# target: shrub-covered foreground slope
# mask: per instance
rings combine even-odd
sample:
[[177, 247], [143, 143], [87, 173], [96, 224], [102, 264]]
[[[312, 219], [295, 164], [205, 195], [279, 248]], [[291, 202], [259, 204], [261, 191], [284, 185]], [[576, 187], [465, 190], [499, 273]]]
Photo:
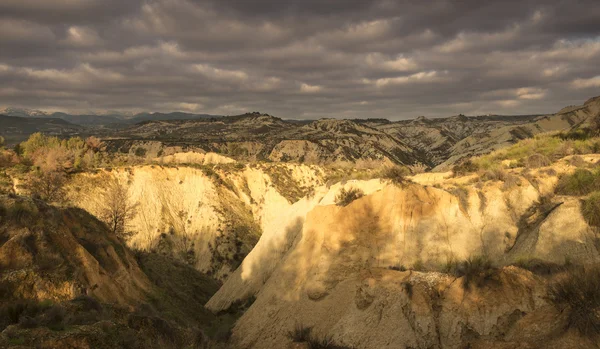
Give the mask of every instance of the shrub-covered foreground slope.
[[218, 283], [190, 267], [163, 256], [145, 253], [134, 255], [117, 236], [108, 230], [106, 225], [79, 208], [59, 208], [34, 200], [15, 197], [0, 196], [0, 348], [125, 348], [195, 348], [205, 346], [225, 348], [219, 341], [226, 341], [229, 326], [235, 319], [235, 314], [216, 316], [204, 309], [203, 305], [218, 288]]

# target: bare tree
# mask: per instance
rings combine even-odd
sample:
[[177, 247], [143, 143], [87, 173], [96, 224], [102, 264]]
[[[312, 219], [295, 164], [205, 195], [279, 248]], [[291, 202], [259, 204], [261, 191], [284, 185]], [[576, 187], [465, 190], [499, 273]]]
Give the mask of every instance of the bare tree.
[[123, 185], [115, 178], [111, 178], [108, 182], [104, 191], [101, 195], [99, 215], [100, 219], [104, 221], [109, 226], [110, 230], [118, 236], [125, 239], [129, 237], [129, 235], [125, 230], [127, 221], [131, 219], [135, 214], [137, 205], [133, 205], [129, 203], [129, 189]]
[[63, 189], [66, 182], [66, 177], [64, 173], [59, 171], [42, 171], [30, 174], [28, 181], [28, 188], [31, 194], [40, 198], [48, 202], [56, 202], [61, 201], [64, 197], [64, 191]]

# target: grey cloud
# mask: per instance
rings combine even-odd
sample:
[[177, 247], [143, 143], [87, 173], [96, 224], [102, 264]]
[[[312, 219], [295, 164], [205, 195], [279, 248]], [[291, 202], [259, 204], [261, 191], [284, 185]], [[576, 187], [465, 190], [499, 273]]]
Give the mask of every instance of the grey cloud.
[[600, 24], [597, 20], [600, 8], [594, 1], [505, 1], [501, 2], [436, 0], [431, 2], [320, 0], [267, 0], [251, 1], [229, 0], [24, 0], [5, 0], [0, 3], [0, 105], [80, 111], [106, 109], [171, 111], [178, 109], [189, 111], [229, 114], [257, 110], [288, 118], [343, 117], [387, 117], [393, 119], [420, 116], [443, 116], [458, 113], [512, 113], [553, 112], [565, 105], [579, 103], [591, 96], [599, 94]]

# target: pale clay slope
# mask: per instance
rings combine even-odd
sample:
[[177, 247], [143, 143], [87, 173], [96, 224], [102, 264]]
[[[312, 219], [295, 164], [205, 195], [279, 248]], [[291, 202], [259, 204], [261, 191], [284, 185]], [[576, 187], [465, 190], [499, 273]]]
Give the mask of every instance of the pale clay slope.
[[[544, 323], [544, 330], [556, 328], [562, 320], [543, 299], [545, 287], [532, 274], [512, 268], [503, 270], [503, 287], [464, 294], [458, 282], [443, 274], [390, 271], [386, 267], [403, 265], [409, 267], [418, 261], [437, 267], [451, 258], [462, 259], [475, 254], [486, 254], [503, 264], [525, 257], [561, 263], [567, 258], [578, 261], [598, 261], [600, 257], [594, 245], [596, 234], [581, 217], [578, 198], [554, 197], [553, 202], [559, 205], [537, 225], [522, 227], [519, 220], [545, 195], [553, 192], [558, 177], [542, 170], [532, 170], [535, 186], [522, 176], [513, 188], [503, 188], [503, 182], [472, 183], [475, 176], [449, 178], [449, 173], [427, 173], [411, 177], [414, 183], [400, 188], [378, 180], [341, 182], [331, 187], [321, 186], [323, 173], [308, 166], [285, 165], [292, 169], [293, 177], [315, 186], [314, 194], [292, 204], [280, 195], [262, 168], [248, 166], [245, 170], [224, 175], [237, 189], [235, 193], [216, 185], [198, 169], [186, 167], [166, 168], [147, 166], [109, 172], [129, 185], [133, 198], [147, 212], [135, 218], [131, 228], [140, 232], [130, 243], [143, 248], [168, 228], [164, 211], [188, 210], [186, 231], [193, 232], [200, 259], [196, 267], [203, 271], [211, 264], [208, 244], [221, 234], [227, 223], [223, 213], [232, 198], [244, 203], [262, 232], [261, 239], [233, 273], [224, 267], [217, 276], [228, 279], [206, 306], [214, 312], [228, 308], [233, 302], [257, 295], [257, 301], [240, 320], [234, 331], [234, 340], [240, 348], [269, 348], [287, 345], [287, 332], [298, 322], [315, 327], [316, 332], [332, 335], [337, 341], [361, 348], [429, 347], [434, 343], [441, 348], [461, 348], [467, 330], [481, 337], [481, 347], [494, 347], [487, 340], [501, 333], [504, 341], [527, 342], [550, 332], [527, 333], [528, 323]], [[360, 188], [368, 195], [344, 207], [334, 206], [335, 197], [342, 186]], [[89, 187], [79, 202], [82, 207], [91, 206], [98, 192]], [[556, 348], [569, 348], [583, 339], [569, 336], [557, 339], [568, 344], [556, 344]], [[564, 160], [552, 166], [558, 174], [575, 169]], [[468, 191], [462, 200], [449, 192], [460, 184]], [[400, 281], [413, 283], [412, 300]], [[600, 156], [584, 156], [588, 162], [597, 161]], [[510, 171], [517, 176], [519, 169]]]
[[258, 292], [276, 267], [278, 262], [288, 251], [301, 231], [307, 214], [318, 205], [330, 205], [334, 203], [337, 192], [343, 187], [348, 188], [352, 187], [359, 188], [366, 194], [370, 194], [380, 190], [384, 185], [379, 179], [368, 181], [349, 181], [343, 185], [339, 183], [329, 188], [322, 186], [317, 188], [311, 197], [306, 197], [288, 207], [283, 206], [273, 207], [273, 216], [264, 216], [263, 233], [255, 248], [248, 254], [239, 268], [229, 277], [227, 281], [211, 299], [206, 306], [210, 310], [217, 312], [228, 308], [234, 301], [247, 298]]
[[[195, 266], [199, 271], [208, 271], [217, 267], [215, 277], [224, 278], [232, 271], [226, 266], [221, 267], [213, 259], [213, 252], [209, 249], [209, 244], [215, 245], [216, 238], [232, 235], [228, 233], [241, 221], [257, 227], [254, 239], [258, 240], [261, 231], [273, 221], [281, 218], [281, 212], [291, 205], [274, 187], [268, 174], [259, 168], [248, 167], [244, 170], [222, 174], [222, 178], [229, 179], [236, 190], [232, 191], [216, 183], [199, 169], [183, 166], [176, 167], [143, 166], [127, 169], [115, 169], [109, 172], [101, 171], [97, 174], [83, 174], [70, 185], [69, 195], [76, 205], [99, 217], [102, 198], [100, 186], [93, 185], [98, 181], [106, 180], [111, 177], [116, 178], [129, 189], [130, 203], [136, 205], [136, 213], [127, 225], [128, 231], [136, 232], [128, 242], [132, 248], [145, 250], [157, 246], [162, 234], [174, 231], [176, 236], [184, 234], [189, 237], [197, 258]], [[302, 185], [316, 185], [321, 182], [322, 173], [304, 165], [277, 165], [290, 167], [293, 177]]]
[[[552, 202], [561, 203], [537, 226], [519, 226], [520, 218], [544, 196], [552, 192], [558, 177], [535, 169], [536, 188], [522, 176], [518, 185], [504, 190], [502, 182], [486, 182], [480, 189], [468, 184], [467, 207], [461, 206], [457, 197], [442, 189], [414, 184], [401, 188], [391, 185], [355, 182], [352, 186], [365, 186], [369, 195], [344, 207], [331, 205], [339, 187], [333, 187], [321, 198], [323, 191], [317, 191], [312, 204], [306, 199], [294, 205], [287, 224], [281, 224], [277, 231], [266, 232], [241, 266], [206, 306], [213, 311], [224, 309], [232, 302], [258, 291], [256, 302], [237, 324], [234, 333], [235, 342], [242, 348], [267, 348], [280, 346], [288, 341], [286, 334], [298, 322], [315, 327], [316, 331], [333, 335], [338, 341], [361, 348], [429, 347], [435, 339], [441, 348], [460, 348], [466, 328], [482, 337], [482, 346], [491, 345], [483, 340], [502, 331], [504, 341], [528, 342], [544, 332], [528, 333], [523, 327], [529, 321], [562, 321], [551, 309], [542, 298], [545, 287], [530, 273], [509, 268], [501, 274], [507, 281], [497, 290], [479, 298], [476, 293], [465, 295], [456, 282], [441, 274], [402, 273], [385, 270], [390, 266], [410, 266], [418, 261], [437, 267], [450, 259], [463, 259], [473, 255], [486, 254], [498, 262], [507, 264], [522, 258], [532, 258], [561, 263], [567, 258], [579, 262], [599, 261], [600, 257], [594, 245], [597, 233], [585, 223], [579, 211], [579, 199], [567, 197], [555, 197]], [[449, 288], [441, 301], [425, 291], [422, 302], [408, 301], [399, 284], [400, 280], [411, 280], [416, 289]], [[451, 189], [455, 183], [469, 184], [464, 178], [449, 178], [438, 183], [442, 188]], [[574, 170], [563, 160], [552, 167], [559, 173]], [[569, 348], [569, 342], [570, 335], [556, 339], [556, 348]], [[431, 173], [413, 177], [414, 182], [433, 182]], [[585, 156], [587, 161], [597, 161], [599, 156]], [[574, 338], [579, 344], [584, 339]]]

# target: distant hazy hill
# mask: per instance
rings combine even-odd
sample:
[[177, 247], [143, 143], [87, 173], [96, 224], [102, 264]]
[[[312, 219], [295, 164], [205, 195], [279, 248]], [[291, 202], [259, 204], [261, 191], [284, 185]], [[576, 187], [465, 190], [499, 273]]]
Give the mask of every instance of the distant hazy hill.
[[83, 131], [83, 127], [68, 122], [68, 121], [56, 118], [46, 117], [18, 117], [14, 116], [0, 115], [0, 136], [4, 137], [9, 145], [26, 140], [32, 133], [39, 132], [43, 132], [50, 135], [63, 136], [75, 135]]
[[163, 113], [150, 113], [146, 112], [133, 115], [118, 113], [96, 114], [71, 114], [60, 112], [49, 113], [44, 111], [28, 109], [14, 108], [7, 108], [3, 110], [0, 110], [0, 114], [25, 118], [50, 118], [61, 119], [77, 125], [88, 126], [116, 126], [129, 124], [133, 124], [146, 121], [157, 120], [181, 120], [219, 117], [215, 115], [185, 113], [181, 112]]
[[195, 114], [179, 112], [173, 112], [171, 113], [141, 113], [137, 114], [130, 118], [125, 118], [121, 120], [127, 123], [133, 124], [146, 121], [167, 120], [183, 120], [198, 119], [220, 117], [216, 115], [202, 114]]

